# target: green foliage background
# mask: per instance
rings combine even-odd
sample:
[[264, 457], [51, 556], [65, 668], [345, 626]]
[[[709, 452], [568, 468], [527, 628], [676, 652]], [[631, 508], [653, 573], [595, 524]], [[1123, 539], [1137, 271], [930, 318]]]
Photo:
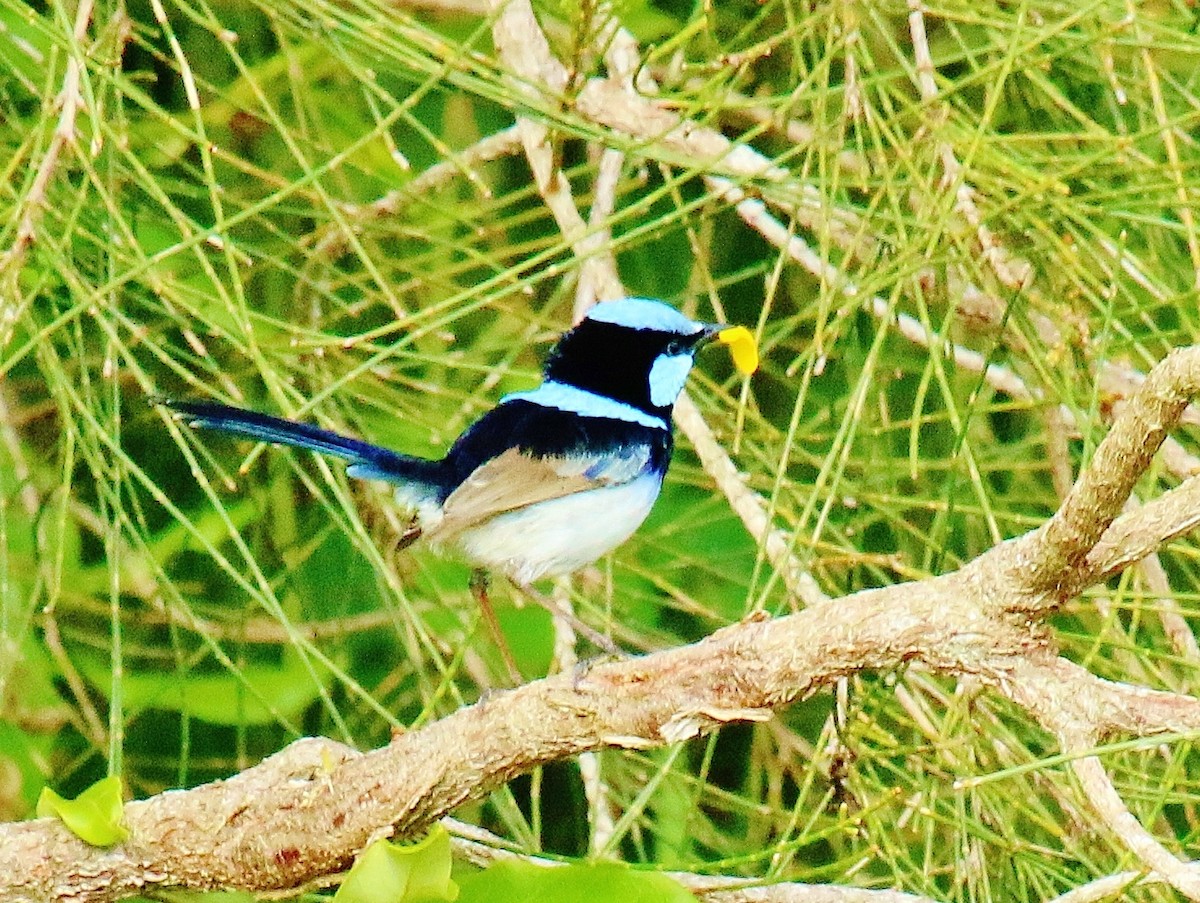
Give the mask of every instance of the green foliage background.
[[[0, 349], [0, 814], [25, 818], [46, 780], [69, 794], [114, 771], [138, 797], [230, 774], [304, 734], [322, 733], [367, 748], [449, 712], [503, 681], [497, 655], [466, 592], [466, 569], [420, 549], [396, 551], [404, 526], [380, 487], [353, 483], [326, 461], [185, 431], [146, 403], [151, 396], [210, 397], [310, 420], [414, 453], [434, 455], [504, 392], [531, 386], [548, 343], [569, 323], [577, 267], [519, 154], [469, 166], [434, 191], [405, 191], [423, 171], [511, 124], [523, 101], [496, 58], [486, 15], [354, 0], [101, 0], [80, 42], [71, 4], [0, 2], [0, 255]], [[1200, 45], [1191, 3], [932, 3], [925, 10], [941, 105], [921, 102], [905, 3], [631, 1], [614, 5], [673, 109], [764, 152], [790, 173], [780, 185], [740, 181], [747, 193], [804, 202], [794, 229], [858, 291], [815, 279], [762, 239], [703, 184], [709, 165], [589, 123], [566, 102], [525, 111], [553, 125], [558, 158], [586, 209], [602, 145], [629, 152], [608, 226], [628, 290], [759, 330], [765, 367], [745, 386], [722, 354], [705, 357], [691, 392], [824, 589], [833, 595], [944, 572], [1038, 523], [1057, 506], [1051, 464], [1062, 451], [1077, 468], [1101, 436], [1114, 396], [1098, 386], [1105, 361], [1144, 371], [1171, 347], [1198, 341]], [[1099, 831], [1049, 738], [996, 698], [918, 672], [857, 676], [838, 715], [826, 694], [794, 706], [772, 721], [666, 751], [601, 755], [618, 825], [604, 852], [663, 867], [908, 889], [944, 900], [1038, 900], [1134, 864], [1119, 842]], [[634, 650], [685, 643], [756, 610], [788, 611], [778, 579], [683, 442], [662, 501], [638, 536], [570, 586], [580, 616]], [[1142, 579], [1131, 573], [1060, 614], [1054, 624], [1065, 653], [1105, 677], [1185, 691], [1197, 685], [1197, 661], [1172, 649]], [[1104, 754], [1127, 804], [1168, 847], [1196, 855], [1200, 762], [1186, 737], [1169, 745], [1132, 744]], [[577, 766], [569, 761], [531, 776], [462, 813], [533, 851], [586, 855], [590, 824]], [[1001, 284], [943, 180], [942, 142], [955, 150], [986, 226], [1034, 275], [1022, 291]], [[537, 9], [559, 55], [581, 79], [604, 73], [593, 49], [603, 10], [548, 2]], [[546, 616], [500, 597], [501, 618], [526, 676], [546, 674], [554, 639]], [[36, 173], [51, 149], [69, 59], [82, 65], [76, 140], [62, 150], [41, 202]], [[1035, 403], [1003, 395], [953, 363], [952, 342], [1010, 368], [1046, 399]], [[1189, 620], [1197, 614], [1197, 547], [1182, 540], [1164, 558], [1176, 603]], [[872, 312], [871, 297], [921, 323], [937, 340], [921, 348]], [[1081, 428], [1064, 451], [1053, 443], [1046, 412], [1063, 404]], [[395, 191], [387, 216], [365, 206]], [[1151, 886], [1130, 896], [1170, 898]]]

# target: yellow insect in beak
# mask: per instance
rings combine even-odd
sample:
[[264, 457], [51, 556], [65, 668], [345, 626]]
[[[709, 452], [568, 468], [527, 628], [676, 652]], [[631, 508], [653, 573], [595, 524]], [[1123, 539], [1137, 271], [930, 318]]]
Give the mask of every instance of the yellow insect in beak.
[[759, 355], [753, 335], [745, 326], [734, 326], [722, 329], [716, 333], [715, 338], [721, 343], [729, 346], [732, 359], [738, 371], [747, 376], [751, 375], [757, 370], [759, 363]]

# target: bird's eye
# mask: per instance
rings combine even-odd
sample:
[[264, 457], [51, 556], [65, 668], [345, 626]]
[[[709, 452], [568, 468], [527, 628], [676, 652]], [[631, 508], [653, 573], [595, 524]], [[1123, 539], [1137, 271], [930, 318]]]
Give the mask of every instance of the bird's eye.
[[673, 340], [666, 345], [665, 354], [669, 356], [676, 356], [685, 353], [685, 349], [683, 343], [678, 340]]

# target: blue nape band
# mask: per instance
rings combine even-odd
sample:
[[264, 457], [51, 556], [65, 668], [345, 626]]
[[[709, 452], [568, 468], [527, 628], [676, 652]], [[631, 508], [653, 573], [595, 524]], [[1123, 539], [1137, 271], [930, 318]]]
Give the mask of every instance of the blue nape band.
[[625, 403], [563, 383], [548, 381], [533, 390], [509, 394], [501, 400], [502, 404], [510, 401], [523, 400], [547, 407], [592, 417], [620, 420], [663, 430], [669, 429], [669, 424], [662, 418]]

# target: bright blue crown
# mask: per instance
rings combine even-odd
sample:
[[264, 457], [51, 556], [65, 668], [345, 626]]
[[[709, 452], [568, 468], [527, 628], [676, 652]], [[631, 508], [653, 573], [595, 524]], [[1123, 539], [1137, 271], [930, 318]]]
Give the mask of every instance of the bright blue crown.
[[646, 329], [692, 336], [704, 328], [702, 324], [694, 322], [663, 302], [642, 298], [627, 298], [619, 300], [608, 301], [597, 304], [588, 313], [585, 319], [637, 329]]

